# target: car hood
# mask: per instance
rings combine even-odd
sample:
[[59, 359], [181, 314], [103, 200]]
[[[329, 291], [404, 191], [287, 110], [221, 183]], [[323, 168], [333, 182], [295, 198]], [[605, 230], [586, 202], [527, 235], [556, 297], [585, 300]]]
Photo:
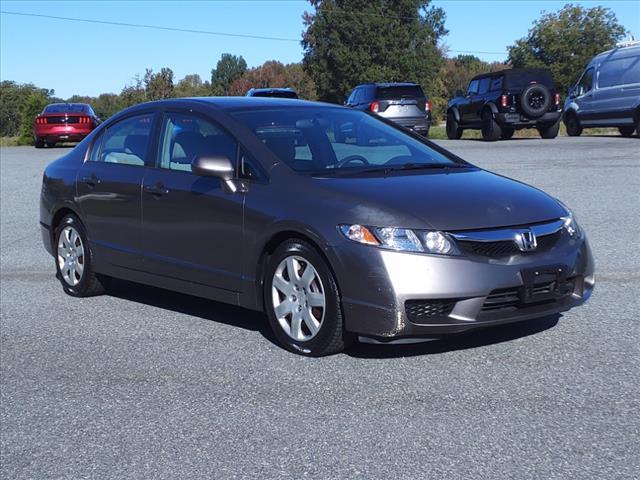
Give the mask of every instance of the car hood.
[[555, 199], [543, 192], [525, 184], [479, 169], [471, 168], [446, 172], [409, 172], [382, 177], [316, 178], [316, 182], [324, 191], [329, 190], [333, 200], [337, 202], [345, 222], [377, 226], [394, 226], [412, 228], [427, 228], [449, 231], [491, 228], [530, 224], [555, 219], [567, 213]]

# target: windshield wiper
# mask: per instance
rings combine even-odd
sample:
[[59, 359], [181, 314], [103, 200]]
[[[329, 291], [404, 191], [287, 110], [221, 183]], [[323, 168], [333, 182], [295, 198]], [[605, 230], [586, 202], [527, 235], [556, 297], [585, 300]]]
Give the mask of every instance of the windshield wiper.
[[336, 176], [345, 176], [365, 174], [376, 173], [384, 173], [384, 176], [388, 176], [391, 172], [396, 171], [416, 170], [441, 169], [447, 170], [457, 168], [465, 168], [465, 165], [451, 164], [452, 165], [431, 163], [432, 164], [420, 163], [407, 163], [399, 165], [385, 165], [370, 168], [338, 169], [332, 169], [321, 173]]

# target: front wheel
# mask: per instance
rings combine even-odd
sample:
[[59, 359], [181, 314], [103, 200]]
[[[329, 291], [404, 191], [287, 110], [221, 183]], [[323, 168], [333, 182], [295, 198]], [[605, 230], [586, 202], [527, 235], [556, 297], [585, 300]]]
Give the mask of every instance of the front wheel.
[[553, 124], [547, 124], [539, 125], [537, 128], [541, 137], [544, 139], [553, 139], [557, 137], [559, 132], [560, 122], [558, 121]]
[[583, 130], [577, 117], [575, 114], [569, 114], [564, 121], [568, 136], [580, 136]]
[[455, 116], [452, 112], [448, 112], [446, 122], [446, 131], [448, 139], [452, 140], [455, 139], [460, 139], [463, 133], [463, 129], [459, 125], [458, 121], [456, 120]]
[[293, 352], [308, 356], [322, 356], [340, 352], [348, 345], [349, 339], [344, 329], [343, 317], [338, 289], [333, 275], [326, 262], [313, 246], [301, 240], [292, 239], [282, 243], [268, 260], [264, 281], [264, 303], [269, 322], [278, 341], [282, 346]]
[[489, 111], [485, 111], [482, 116], [482, 128], [481, 128], [483, 139], [486, 141], [495, 141], [499, 139], [501, 135], [501, 127], [495, 120], [492, 113]]
[[619, 127], [619, 131], [622, 136], [627, 137], [631, 137], [636, 129], [636, 127], [634, 126], [622, 126], [624, 127]]
[[76, 215], [67, 215], [56, 228], [55, 235], [56, 256], [55, 260], [57, 276], [66, 294], [77, 297], [87, 297], [102, 294], [104, 290], [102, 283], [93, 270], [93, 259], [84, 227]]

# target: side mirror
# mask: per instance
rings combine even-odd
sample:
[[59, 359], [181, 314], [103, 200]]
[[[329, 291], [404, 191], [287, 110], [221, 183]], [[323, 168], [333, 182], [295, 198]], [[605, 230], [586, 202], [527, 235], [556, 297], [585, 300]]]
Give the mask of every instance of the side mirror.
[[223, 155], [205, 155], [203, 156], [196, 156], [191, 163], [191, 169], [194, 174], [204, 176], [214, 177], [218, 178], [224, 182], [231, 192], [236, 192], [238, 188], [234, 182], [235, 170], [233, 165], [230, 159]]
[[455, 96], [458, 97], [462, 97], [466, 96], [465, 92], [461, 91], [463, 90], [458, 89], [457, 91], [456, 89]]

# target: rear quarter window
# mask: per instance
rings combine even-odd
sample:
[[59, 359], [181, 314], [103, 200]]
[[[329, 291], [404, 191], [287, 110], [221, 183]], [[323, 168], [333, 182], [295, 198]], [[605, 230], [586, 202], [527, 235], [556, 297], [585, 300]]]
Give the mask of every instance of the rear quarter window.
[[640, 83], [640, 55], [634, 57], [630, 56], [611, 60], [604, 62], [600, 67], [598, 78], [598, 87], [603, 88], [620, 85]]

